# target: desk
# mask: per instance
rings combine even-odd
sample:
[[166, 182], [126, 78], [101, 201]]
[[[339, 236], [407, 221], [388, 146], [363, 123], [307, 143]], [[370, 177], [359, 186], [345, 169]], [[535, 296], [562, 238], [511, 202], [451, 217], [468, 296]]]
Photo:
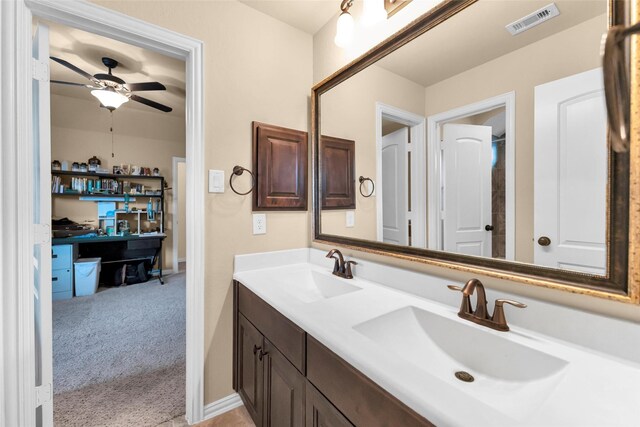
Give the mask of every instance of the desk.
[[[159, 281], [164, 285], [162, 274], [162, 241], [166, 238], [166, 234], [139, 235], [120, 236], [75, 237], [57, 238], [52, 239], [52, 245], [73, 245], [74, 252], [80, 258], [87, 258], [100, 257], [102, 266], [101, 278], [108, 277], [109, 273], [120, 265], [127, 262], [148, 260], [151, 264], [151, 273], [158, 276]], [[157, 261], [158, 270], [152, 270]]]

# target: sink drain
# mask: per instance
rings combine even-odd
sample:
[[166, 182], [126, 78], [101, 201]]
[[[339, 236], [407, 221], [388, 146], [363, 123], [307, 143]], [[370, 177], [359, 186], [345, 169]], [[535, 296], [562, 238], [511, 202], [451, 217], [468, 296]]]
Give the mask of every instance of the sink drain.
[[462, 371], [458, 371], [456, 372], [455, 373], [455, 377], [460, 380], [466, 382], [472, 382], [474, 381], [474, 377], [470, 374], [468, 372]]

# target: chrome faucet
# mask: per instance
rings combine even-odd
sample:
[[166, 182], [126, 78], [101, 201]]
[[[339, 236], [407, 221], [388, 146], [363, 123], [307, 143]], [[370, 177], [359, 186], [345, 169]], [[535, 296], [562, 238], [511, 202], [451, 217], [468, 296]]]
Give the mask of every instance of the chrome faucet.
[[[519, 308], [526, 308], [526, 304], [511, 300], [499, 299], [495, 301], [494, 311], [492, 316], [488, 315], [486, 295], [483, 284], [477, 279], [470, 279], [462, 288], [455, 285], [448, 285], [449, 289], [462, 292], [463, 297], [458, 316], [462, 318], [493, 329], [501, 331], [508, 331], [509, 327], [506, 321], [503, 305], [506, 303], [513, 305]], [[476, 306], [474, 311], [471, 305], [470, 296], [474, 294], [474, 290], [476, 293]]]
[[347, 279], [352, 279], [353, 277], [351, 266], [353, 265], [357, 265], [357, 262], [353, 261], [345, 261], [343, 256], [341, 252], [336, 249], [331, 249], [326, 255], [327, 258], [333, 258], [335, 262], [334, 263], [332, 274]]

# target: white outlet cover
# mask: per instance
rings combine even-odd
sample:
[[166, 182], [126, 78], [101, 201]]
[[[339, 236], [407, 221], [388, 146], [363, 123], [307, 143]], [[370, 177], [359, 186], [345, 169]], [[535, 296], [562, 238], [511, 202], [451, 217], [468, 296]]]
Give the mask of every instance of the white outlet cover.
[[266, 214], [253, 214], [253, 234], [256, 235], [262, 234], [266, 234], [267, 230], [266, 219]]
[[346, 211], [346, 227], [350, 227], [348, 228], [354, 227], [355, 223], [355, 212], [353, 211]]

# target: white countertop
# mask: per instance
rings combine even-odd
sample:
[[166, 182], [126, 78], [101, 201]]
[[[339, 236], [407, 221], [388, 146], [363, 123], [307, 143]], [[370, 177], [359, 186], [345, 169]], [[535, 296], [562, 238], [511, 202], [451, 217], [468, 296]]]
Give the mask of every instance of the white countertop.
[[[640, 400], [640, 364], [624, 359], [612, 357], [511, 324], [511, 332], [497, 332], [458, 318], [457, 308], [358, 277], [344, 281], [361, 289], [330, 298], [306, 301], [290, 289], [297, 284], [291, 278], [314, 271], [330, 275], [331, 259], [323, 266], [309, 262], [308, 248], [300, 250], [238, 256], [236, 260], [234, 279], [240, 282], [316, 339], [418, 413], [436, 425], [487, 426], [629, 426], [639, 424], [638, 407]], [[428, 353], [424, 355], [424, 365], [406, 360], [391, 346], [381, 345], [353, 328], [374, 318], [409, 306], [416, 307], [477, 329], [479, 337], [495, 334], [523, 345], [567, 361], [567, 367], [550, 382], [534, 381], [511, 391], [507, 389], [484, 391], [480, 383], [466, 383], [433, 375], [425, 368], [430, 362]], [[473, 353], [475, 343], [469, 342], [469, 352]], [[511, 310], [506, 308], [507, 321]]]

